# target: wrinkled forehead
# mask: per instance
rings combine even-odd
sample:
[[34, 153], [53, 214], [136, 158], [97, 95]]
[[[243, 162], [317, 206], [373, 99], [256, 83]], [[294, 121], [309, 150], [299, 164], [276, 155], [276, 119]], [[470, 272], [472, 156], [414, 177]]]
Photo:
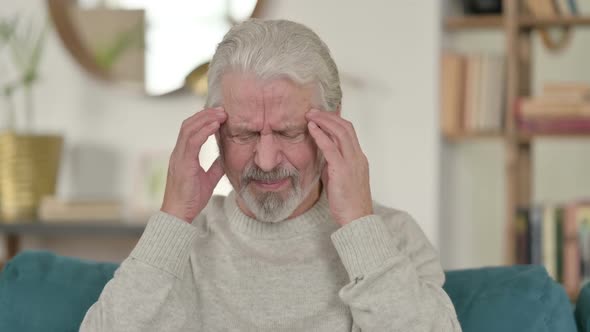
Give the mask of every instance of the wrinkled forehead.
[[311, 107], [311, 101], [314, 89], [308, 85], [301, 86], [285, 78], [281, 78], [269, 80], [260, 80], [251, 75], [240, 73], [228, 73], [222, 77], [222, 95], [223, 105], [228, 115], [228, 125], [232, 126], [249, 127], [260, 130], [268, 125], [273, 128], [286, 124], [305, 123], [304, 115]]

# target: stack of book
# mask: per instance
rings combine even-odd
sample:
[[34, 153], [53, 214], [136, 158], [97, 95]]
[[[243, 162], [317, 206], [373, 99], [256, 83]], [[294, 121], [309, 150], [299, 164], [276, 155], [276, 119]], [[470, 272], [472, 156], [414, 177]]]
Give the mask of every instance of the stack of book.
[[38, 217], [40, 221], [49, 223], [62, 222], [121, 222], [123, 215], [121, 202], [114, 200], [68, 200], [62, 199], [52, 196], [46, 196], [41, 201], [38, 211]]
[[543, 90], [541, 95], [530, 98], [522, 98], [519, 102], [516, 108], [516, 119], [520, 130], [525, 133], [554, 134], [565, 134], [590, 133], [590, 84], [586, 83], [549, 83], [544, 85]]
[[576, 0], [526, 0], [524, 3], [529, 12], [533, 15], [537, 17], [548, 17], [560, 15], [565, 16], [571, 16], [578, 15], [579, 12]]
[[442, 132], [447, 136], [453, 136], [465, 133], [498, 133], [502, 130], [505, 89], [505, 61], [503, 56], [488, 54], [480, 54], [464, 55], [455, 53], [445, 52], [442, 57], [441, 90], [442, 107], [441, 122]]
[[549, 275], [563, 284], [571, 298], [575, 297], [581, 286], [590, 279], [590, 201], [581, 201], [565, 204], [555, 205], [549, 204], [530, 207], [522, 207], [517, 210], [515, 229], [516, 233], [516, 256], [517, 264], [529, 264], [544, 265]]

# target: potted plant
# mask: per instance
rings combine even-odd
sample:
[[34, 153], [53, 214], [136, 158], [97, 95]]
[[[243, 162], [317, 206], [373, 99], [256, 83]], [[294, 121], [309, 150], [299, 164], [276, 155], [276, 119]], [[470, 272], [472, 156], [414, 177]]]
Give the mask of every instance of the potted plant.
[[[13, 222], [35, 218], [40, 200], [44, 195], [54, 194], [56, 185], [63, 140], [62, 135], [43, 135], [33, 132], [34, 124], [34, 109], [33, 88], [39, 77], [38, 72], [39, 64], [42, 57], [47, 26], [36, 27], [32, 19], [25, 23], [19, 16], [12, 18], [0, 18], [0, 86], [3, 98], [3, 111], [6, 125], [0, 131], [0, 222]], [[22, 103], [15, 103], [17, 97], [22, 97]]]

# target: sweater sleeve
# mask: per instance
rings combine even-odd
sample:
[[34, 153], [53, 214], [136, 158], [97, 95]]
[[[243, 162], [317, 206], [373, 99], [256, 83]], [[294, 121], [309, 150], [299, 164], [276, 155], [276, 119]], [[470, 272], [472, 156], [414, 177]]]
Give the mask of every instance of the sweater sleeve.
[[116, 271], [113, 278], [105, 286], [97, 302], [93, 304], [87, 312], [79, 331], [173, 331], [185, 329], [189, 322], [194, 306], [193, 300], [185, 294], [195, 294], [189, 290], [195, 285], [191, 283], [189, 257], [191, 245], [197, 234], [197, 228], [166, 213], [159, 212], [150, 218], [146, 228], [134, 250]]
[[445, 277], [436, 252], [414, 220], [406, 213], [396, 212], [380, 215], [370, 215], [356, 220], [342, 227], [331, 235], [332, 241], [349, 275], [351, 281], [340, 290], [339, 296], [351, 309], [355, 328], [364, 331], [462, 331], [452, 303], [442, 287]]

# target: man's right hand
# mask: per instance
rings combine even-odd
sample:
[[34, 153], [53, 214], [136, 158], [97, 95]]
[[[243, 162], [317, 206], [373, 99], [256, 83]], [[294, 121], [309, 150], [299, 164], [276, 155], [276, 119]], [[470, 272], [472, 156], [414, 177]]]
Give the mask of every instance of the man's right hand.
[[211, 197], [215, 187], [224, 174], [219, 156], [214, 162], [206, 173], [200, 164], [199, 159], [199, 153], [202, 146], [210, 136], [219, 130], [221, 124], [226, 121], [227, 115], [222, 108], [210, 108], [201, 111], [183, 121], [175, 148], [171, 154], [163, 203], [160, 210], [190, 223], [204, 208]]

